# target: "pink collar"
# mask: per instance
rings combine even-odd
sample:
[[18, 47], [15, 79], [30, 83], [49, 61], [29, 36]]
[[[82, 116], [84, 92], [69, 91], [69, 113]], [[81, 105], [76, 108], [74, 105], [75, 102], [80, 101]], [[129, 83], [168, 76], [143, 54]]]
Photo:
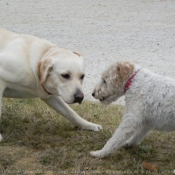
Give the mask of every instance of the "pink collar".
[[125, 94], [126, 92], [129, 88], [132, 83], [132, 81], [136, 75], [140, 70], [137, 71], [130, 77], [125, 85], [124, 92]]

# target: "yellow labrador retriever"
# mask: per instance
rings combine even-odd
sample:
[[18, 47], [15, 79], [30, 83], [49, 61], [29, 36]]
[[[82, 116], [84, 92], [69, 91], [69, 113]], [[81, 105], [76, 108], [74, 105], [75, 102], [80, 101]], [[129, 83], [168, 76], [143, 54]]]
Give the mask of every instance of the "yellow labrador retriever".
[[[0, 28], [0, 104], [2, 101], [2, 97], [19, 98], [27, 98], [38, 97], [55, 110], [66, 118], [73, 124], [83, 129], [97, 131], [103, 128], [99, 125], [91, 123], [83, 119], [69, 107], [66, 103], [70, 104], [75, 102], [81, 103], [84, 97], [82, 90], [82, 83], [85, 75], [84, 68], [84, 61], [83, 57], [79, 54], [66, 49], [60, 48], [48, 41], [30, 35], [16, 34], [5, 30]], [[2, 140], [2, 137], [0, 133], [0, 140]], [[1, 110], [1, 104], [0, 105]]]

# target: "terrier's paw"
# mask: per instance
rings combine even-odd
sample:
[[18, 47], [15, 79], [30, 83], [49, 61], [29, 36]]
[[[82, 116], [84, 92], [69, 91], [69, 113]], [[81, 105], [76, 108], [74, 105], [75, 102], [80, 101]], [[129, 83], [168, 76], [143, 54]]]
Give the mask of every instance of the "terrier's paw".
[[99, 150], [97, 151], [92, 151], [91, 150], [90, 155], [97, 158], [102, 158], [106, 156], [107, 155], [103, 152], [105, 151]]

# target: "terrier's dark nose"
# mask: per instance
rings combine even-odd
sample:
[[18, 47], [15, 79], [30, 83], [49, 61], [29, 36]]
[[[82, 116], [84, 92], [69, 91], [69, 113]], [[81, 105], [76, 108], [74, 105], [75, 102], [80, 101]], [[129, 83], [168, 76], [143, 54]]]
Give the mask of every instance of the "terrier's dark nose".
[[84, 98], [84, 96], [82, 92], [80, 91], [76, 91], [78, 92], [74, 94], [74, 103], [79, 103], [80, 104]]
[[93, 98], [95, 95], [94, 91], [92, 94]]

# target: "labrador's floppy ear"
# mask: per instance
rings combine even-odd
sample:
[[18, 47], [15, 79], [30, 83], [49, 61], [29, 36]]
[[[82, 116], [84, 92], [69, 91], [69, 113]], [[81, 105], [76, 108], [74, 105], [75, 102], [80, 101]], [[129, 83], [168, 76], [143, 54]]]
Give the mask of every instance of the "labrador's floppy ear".
[[134, 65], [128, 62], [118, 62], [117, 67], [117, 72], [119, 76], [122, 80], [122, 81], [126, 81], [132, 74], [134, 70]]
[[51, 70], [52, 70], [53, 66], [52, 61], [49, 59], [43, 59], [45, 60], [41, 60], [38, 65], [38, 72], [39, 76], [40, 84], [43, 84], [45, 82], [48, 75]]
[[82, 57], [82, 55], [76, 52], [72, 52], [75, 54], [80, 57]]

